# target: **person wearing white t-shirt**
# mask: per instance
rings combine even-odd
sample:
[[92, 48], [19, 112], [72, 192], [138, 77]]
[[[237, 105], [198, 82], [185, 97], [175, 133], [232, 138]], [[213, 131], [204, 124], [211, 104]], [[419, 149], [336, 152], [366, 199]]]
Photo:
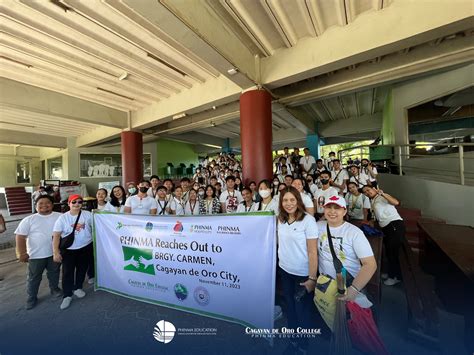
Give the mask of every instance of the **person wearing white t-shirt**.
[[339, 194], [343, 194], [348, 191], [347, 190], [347, 183], [349, 179], [349, 176], [347, 171], [341, 167], [341, 164], [339, 159], [335, 159], [332, 161], [333, 165], [333, 169], [331, 173], [331, 176], [330, 185], [337, 189]]
[[[272, 193], [271, 184], [269, 180], [261, 180], [258, 185], [258, 191], [261, 198], [260, 202], [258, 202], [255, 208], [255, 211], [272, 211], [276, 214], [278, 214], [278, 199], [272, 198]], [[283, 188], [286, 186], [282, 183], [278, 188]]]
[[53, 252], [51, 240], [54, 225], [61, 214], [57, 212], [53, 212], [53, 199], [47, 195], [39, 195], [35, 201], [36, 213], [23, 219], [15, 231], [16, 237], [16, 254], [19, 262], [28, 263], [27, 294], [28, 296], [26, 305], [26, 309], [31, 309], [36, 306], [38, 290], [42, 279], [43, 272], [46, 268], [51, 295], [56, 296], [62, 296], [62, 291], [58, 288], [59, 278], [60, 264], [53, 261]]
[[350, 191], [346, 195], [347, 213], [346, 217], [353, 223], [368, 223], [368, 213], [370, 209], [370, 201], [360, 190], [355, 182], [348, 182], [348, 189]]
[[243, 188], [242, 193], [243, 200], [238, 206], [237, 211], [238, 213], [245, 212], [254, 212], [256, 209], [258, 205], [259, 204], [253, 201], [253, 196], [252, 191], [248, 188]]
[[314, 210], [315, 212], [314, 203], [312, 197], [310, 193], [308, 194], [304, 189], [303, 180], [300, 178], [295, 178], [292, 183], [292, 186], [296, 188], [301, 195], [301, 197], [307, 213], [312, 216], [314, 216]]
[[185, 205], [184, 208], [184, 214], [187, 215], [198, 215], [200, 214], [199, 209], [199, 205], [198, 194], [196, 190], [192, 189], [191, 189], [189, 193], [188, 200]]
[[125, 191], [123, 187], [119, 185], [117, 185], [112, 188], [110, 195], [110, 200], [106, 205], [104, 209], [106, 211], [119, 213], [123, 213], [125, 208], [126, 196], [126, 195]]
[[169, 200], [166, 195], [167, 191], [166, 187], [162, 185], [163, 186], [158, 186], [156, 189], [156, 199], [155, 197], [157, 204], [157, 215], [169, 215], [171, 212], [171, 208]]
[[[287, 307], [288, 328], [295, 329], [299, 327], [308, 329], [317, 327], [316, 321], [318, 317], [313, 301], [314, 291], [316, 284], [318, 257], [317, 252], [318, 229], [314, 217], [306, 213], [299, 191], [290, 185], [281, 191], [277, 229], [278, 233], [278, 249], [279, 271], [283, 293]], [[286, 352], [296, 353], [300, 351], [305, 354], [309, 344], [307, 338], [299, 338], [294, 342], [290, 343]]]
[[127, 198], [125, 205], [124, 212], [134, 214], [145, 214], [156, 215], [158, 207], [157, 200], [147, 195], [148, 187], [146, 181], [142, 181], [138, 186], [139, 190], [138, 194]]
[[299, 165], [300, 163], [301, 172], [303, 176], [305, 176], [309, 174], [313, 174], [315, 170], [316, 166], [316, 161], [314, 157], [310, 155], [310, 152], [308, 148], [304, 148], [304, 156], [300, 158]]
[[377, 188], [377, 174], [378, 176], [377, 168], [367, 159], [365, 158], [361, 160], [361, 172], [363, 172], [367, 175], [369, 176], [370, 185], [371, 185], [376, 188]]
[[372, 249], [367, 239], [361, 230], [357, 227], [343, 220], [346, 213], [346, 202], [342, 196], [335, 195], [325, 202], [324, 209], [325, 221], [318, 221], [318, 267], [319, 273], [336, 279], [336, 272], [329, 243], [327, 230], [329, 225], [331, 238], [336, 256], [342, 263], [348, 274], [346, 280], [346, 285], [347, 289], [346, 294], [341, 298], [347, 301], [354, 301], [365, 309], [373, 305], [361, 291], [371, 279], [377, 268], [376, 260], [375, 260]]
[[356, 183], [358, 188], [361, 188], [366, 185], [371, 185], [370, 181], [370, 177], [364, 173], [360, 171], [359, 167], [353, 164], [350, 168], [351, 176], [349, 180], [351, 182]]
[[222, 192], [219, 198], [221, 205], [222, 213], [233, 213], [237, 211], [238, 204], [242, 202], [242, 196], [240, 192], [235, 189], [235, 176], [229, 175], [226, 179], [226, 190]]
[[107, 191], [105, 188], [99, 188], [96, 193], [97, 205], [97, 210], [101, 211], [105, 209], [107, 202], [107, 200], [106, 202], [108, 192]]
[[306, 179], [307, 185], [312, 196], [314, 196], [314, 195], [318, 189], [318, 185], [316, 184], [314, 179], [314, 175], [310, 175], [306, 177]]
[[368, 186], [364, 186], [362, 191], [371, 201], [371, 208], [384, 234], [383, 240], [385, 247], [388, 263], [388, 277], [384, 282], [385, 285], [392, 286], [400, 282], [401, 278], [401, 273], [399, 261], [399, 252], [402, 242], [405, 238], [405, 226], [403, 221], [395, 207], [399, 205], [399, 201], [395, 198], [379, 189]]
[[316, 207], [316, 212], [319, 218], [324, 218], [324, 205], [327, 199], [332, 196], [338, 195], [338, 190], [335, 188], [330, 186], [330, 182], [331, 172], [327, 171], [323, 171], [320, 175], [321, 189], [318, 189], [313, 195], [314, 199], [314, 203]]
[[[82, 196], [77, 194], [69, 195], [68, 202], [70, 210], [59, 217], [54, 226], [53, 231], [53, 258], [55, 262], [62, 262], [62, 277], [63, 299], [59, 309], [65, 309], [69, 307], [72, 300], [73, 293], [77, 298], [82, 298], [86, 295], [83, 289], [83, 284], [88, 267], [92, 264], [93, 255], [92, 236], [92, 215], [89, 211], [81, 210], [83, 202]], [[74, 232], [74, 240], [71, 246], [65, 250], [59, 251], [60, 239], [65, 237]], [[73, 230], [75, 224], [77, 229]]]

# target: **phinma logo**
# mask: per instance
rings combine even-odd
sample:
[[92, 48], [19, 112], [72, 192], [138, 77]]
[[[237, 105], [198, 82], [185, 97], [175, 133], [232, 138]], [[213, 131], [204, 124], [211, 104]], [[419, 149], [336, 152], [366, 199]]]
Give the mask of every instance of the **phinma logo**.
[[182, 222], [178, 221], [177, 221], [173, 229], [174, 232], [182, 232], [184, 228], [182, 224]]
[[123, 266], [124, 270], [144, 273], [152, 275], [155, 275], [155, 269], [153, 261], [153, 249], [145, 249], [122, 246], [123, 253], [124, 257], [124, 264]]
[[156, 340], [165, 344], [171, 342], [174, 337], [176, 332], [176, 328], [175, 327], [171, 322], [167, 322], [167, 321], [162, 320], [158, 322], [157, 322], [154, 328], [154, 330], [153, 335]]
[[174, 286], [174, 291], [176, 296], [180, 301], [184, 301], [187, 297], [188, 295], [188, 291], [186, 287], [182, 284], [179, 283]]

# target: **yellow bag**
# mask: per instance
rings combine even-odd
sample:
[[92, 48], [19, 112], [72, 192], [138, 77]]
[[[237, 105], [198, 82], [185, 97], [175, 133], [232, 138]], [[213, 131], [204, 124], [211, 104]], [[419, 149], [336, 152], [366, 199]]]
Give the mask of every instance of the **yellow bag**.
[[332, 331], [335, 317], [336, 309], [336, 299], [338, 292], [337, 284], [336, 280], [326, 275], [320, 274], [317, 280], [315, 291], [315, 295], [313, 300], [322, 317], [327, 325]]

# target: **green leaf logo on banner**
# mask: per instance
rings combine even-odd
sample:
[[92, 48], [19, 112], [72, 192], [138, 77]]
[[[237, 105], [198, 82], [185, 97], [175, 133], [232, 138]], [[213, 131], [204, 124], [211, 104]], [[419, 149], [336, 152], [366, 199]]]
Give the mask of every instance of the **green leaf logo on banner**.
[[152, 249], [148, 249], [134, 248], [122, 246], [123, 253], [124, 257], [124, 270], [146, 273], [146, 274], [155, 275], [155, 267], [153, 261], [153, 253]]

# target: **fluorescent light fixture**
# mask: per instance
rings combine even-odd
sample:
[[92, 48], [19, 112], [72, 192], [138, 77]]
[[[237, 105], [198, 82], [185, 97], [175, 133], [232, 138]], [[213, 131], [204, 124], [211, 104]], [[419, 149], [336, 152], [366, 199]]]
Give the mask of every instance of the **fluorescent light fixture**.
[[127, 78], [128, 77], [128, 73], [126, 72], [124, 72], [124, 73], [120, 75], [118, 79], [121, 81]]
[[17, 60], [1, 55], [0, 54], [0, 59], [3, 59], [16, 64], [29, 68], [34, 67], [31, 65]]
[[174, 120], [185, 117], [186, 115], [186, 113], [179, 113], [181, 114], [177, 114], [173, 116], [172, 117], [173, 121]]
[[216, 106], [212, 106], [212, 109], [215, 110], [216, 110], [217, 107]]
[[230, 76], [231, 74], [231, 76], [236, 74], [238, 73], [238, 69], [236, 68], [232, 68], [227, 71]]

